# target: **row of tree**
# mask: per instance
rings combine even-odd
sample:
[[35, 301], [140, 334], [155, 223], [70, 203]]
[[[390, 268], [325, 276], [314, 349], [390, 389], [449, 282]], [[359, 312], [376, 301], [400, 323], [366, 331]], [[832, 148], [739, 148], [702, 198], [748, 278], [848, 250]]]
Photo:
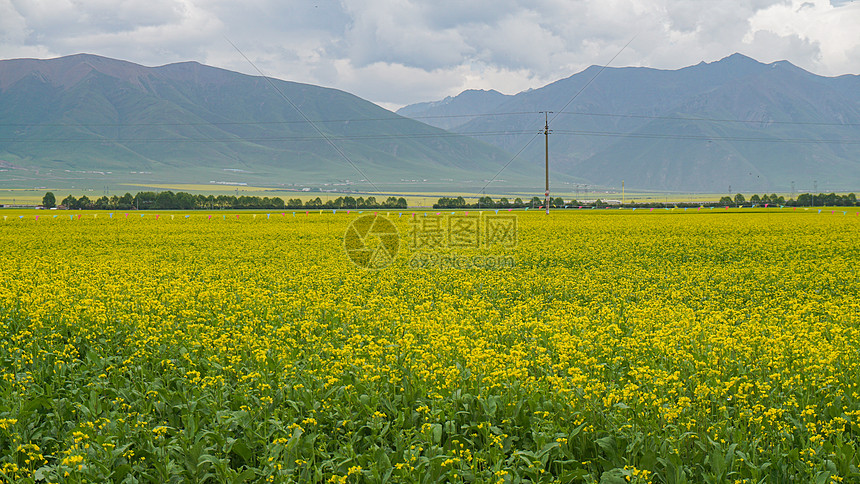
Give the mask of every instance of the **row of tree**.
[[[442, 209], [465, 209], [469, 208], [473, 209], [488, 208], [519, 208], [530, 207], [534, 208], [541, 207], [545, 204], [545, 200], [537, 197], [533, 197], [527, 202], [518, 197], [512, 201], [507, 198], [503, 197], [496, 201], [488, 196], [481, 197], [474, 203], [467, 203], [463, 196], [454, 198], [450, 197], [441, 197], [433, 206], [433, 208]], [[557, 198], [550, 198], [550, 208], [563, 208], [565, 204], [564, 200], [559, 197]], [[575, 201], [571, 201], [574, 203], [579, 204]]]
[[[408, 208], [406, 198], [389, 197], [383, 201], [378, 201], [373, 195], [366, 198], [347, 196], [324, 201], [319, 197], [305, 201], [298, 198], [291, 198], [286, 201], [278, 197], [237, 196], [227, 195], [194, 195], [184, 192], [158, 192], [140, 192], [133, 196], [129, 193], [119, 196], [91, 199], [85, 195], [79, 198], [69, 195], [60, 202], [61, 207], [71, 209], [128, 210], [132, 209], [151, 210], [179, 209], [183, 210], [206, 209], [402, 209]], [[725, 196], [715, 203], [705, 204], [705, 206], [746, 206], [767, 204], [804, 207], [809, 206], [859, 206], [855, 193], [840, 195], [833, 193], [816, 195], [805, 193], [790, 201], [776, 194], [752, 195], [748, 201], [743, 194], [737, 194], [733, 197]], [[468, 203], [464, 197], [442, 197], [432, 207], [438, 209], [492, 209], [542, 207], [545, 201], [537, 196], [525, 201], [518, 197], [513, 200], [503, 197], [497, 201], [488, 196], [480, 197], [475, 203]], [[585, 206], [592, 207], [604, 207], [613, 205], [600, 200], [585, 203], [572, 200], [566, 203], [561, 197], [550, 198], [550, 208], [559, 208]], [[700, 206], [696, 203], [682, 204], [654, 202], [640, 203], [625, 203], [625, 207]], [[56, 207], [56, 196], [48, 191], [43, 198], [42, 205], [47, 208]]]
[[786, 201], [784, 197], [773, 194], [769, 195], [765, 194], [761, 196], [753, 194], [748, 201], [743, 195], [738, 193], [733, 198], [728, 196], [723, 196], [718, 204], [729, 206], [741, 206], [762, 205], [766, 204], [775, 205], [782, 205], [795, 207], [820, 206], [855, 206], [859, 205], [855, 194], [851, 193], [844, 195], [840, 195], [833, 193], [825, 194], [821, 193], [817, 195], [808, 193], [800, 194], [796, 200], [792, 199]]
[[[292, 198], [285, 201], [279, 197], [236, 196], [228, 195], [195, 195], [183, 192], [162, 191], [164, 192], [140, 192], [133, 196], [129, 193], [119, 196], [115, 195], [111, 197], [103, 196], [96, 199], [91, 199], [85, 195], [79, 198], [69, 195], [60, 202], [60, 207], [70, 209], [127, 210], [137, 209], [144, 210], [165, 210], [176, 209], [183, 210], [206, 209], [274, 209], [403, 209], [408, 208], [406, 198], [389, 197], [383, 201], [379, 201], [373, 196], [356, 198], [349, 196], [330, 199], [324, 202], [318, 197], [304, 201], [299, 198]], [[46, 208], [53, 208], [57, 206], [55, 194], [47, 191], [41, 203]]]
[[[839, 195], [834, 193], [813, 195], [806, 193], [798, 196], [797, 200], [791, 199], [786, 201], [784, 197], [774, 194], [752, 195], [748, 201], [743, 194], [736, 194], [734, 198], [727, 196], [722, 197], [718, 202], [704, 203], [678, 203], [648, 202], [640, 203], [632, 202], [621, 205], [598, 200], [586, 203], [575, 200], [566, 202], [561, 198], [550, 198], [550, 208], [585, 207], [594, 208], [614, 207], [637, 208], [696, 207], [703, 205], [707, 207], [726, 206], [734, 207], [760, 205], [799, 206], [852, 206], [859, 205], [855, 194]], [[543, 207], [545, 200], [533, 196], [527, 203], [520, 198], [516, 198], [512, 201], [504, 197], [496, 201], [487, 196], [479, 198], [475, 203], [468, 203], [464, 197], [442, 197], [434, 204], [432, 208], [443, 209], [520, 208], [529, 207], [534, 208]]]

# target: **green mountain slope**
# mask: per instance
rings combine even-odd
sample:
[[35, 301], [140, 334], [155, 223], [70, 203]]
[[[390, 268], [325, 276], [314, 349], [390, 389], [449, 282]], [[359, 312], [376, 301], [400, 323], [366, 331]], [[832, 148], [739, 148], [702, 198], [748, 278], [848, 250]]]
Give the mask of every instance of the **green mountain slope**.
[[[143, 173], [148, 181], [183, 183], [238, 182], [253, 184], [348, 183], [358, 189], [370, 189], [365, 177], [378, 186], [413, 179], [481, 180], [510, 158], [500, 149], [468, 137], [453, 134], [395, 114], [343, 91], [273, 79], [276, 90], [263, 78], [244, 75], [191, 62], [151, 68], [91, 55], [77, 55], [51, 60], [0, 60], [0, 159], [17, 168], [8, 176], [36, 172], [48, 179], [95, 176], [92, 172], [109, 173], [115, 178]], [[289, 101], [295, 104], [316, 126], [308, 123]], [[321, 131], [337, 148], [325, 140]]]
[[[793, 181], [798, 189], [812, 190], [814, 185], [829, 190], [856, 190], [860, 185], [860, 76], [819, 77], [783, 61], [765, 65], [737, 53], [722, 60], [671, 71], [646, 68], [607, 68], [595, 78], [601, 68], [595, 67], [549, 85], [479, 106], [471, 99], [468, 105], [478, 113], [533, 113], [476, 117], [450, 128], [459, 133], [501, 133], [495, 136], [482, 135], [480, 139], [513, 153], [527, 146], [522, 156], [526, 160], [542, 157], [542, 138], [529, 143], [545, 121], [538, 111], [552, 111], [550, 151], [552, 169], [559, 175], [567, 175], [583, 183], [619, 187], [623, 179], [628, 187], [663, 190], [725, 192], [731, 184], [733, 191], [790, 191]], [[443, 111], [431, 103], [418, 110], [410, 106], [399, 111], [435, 124], [433, 116]], [[444, 103], [445, 112], [457, 112], [458, 96]]]

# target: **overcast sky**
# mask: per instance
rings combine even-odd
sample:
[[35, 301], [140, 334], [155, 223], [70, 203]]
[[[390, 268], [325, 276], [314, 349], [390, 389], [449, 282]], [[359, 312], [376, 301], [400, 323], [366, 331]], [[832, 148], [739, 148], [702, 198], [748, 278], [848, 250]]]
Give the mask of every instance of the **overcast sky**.
[[591, 65], [604, 65], [636, 36], [611, 66], [643, 66], [672, 69], [717, 60], [738, 51], [763, 62], [786, 60], [820, 75], [860, 74], [860, 0], [335, 0], [0, 0], [0, 59], [27, 57], [46, 58], [86, 52], [153, 66], [190, 60], [251, 74], [257, 74], [226, 39], [236, 44], [267, 76], [343, 89], [388, 108], [455, 95], [466, 89], [492, 89], [511, 94], [567, 77]]

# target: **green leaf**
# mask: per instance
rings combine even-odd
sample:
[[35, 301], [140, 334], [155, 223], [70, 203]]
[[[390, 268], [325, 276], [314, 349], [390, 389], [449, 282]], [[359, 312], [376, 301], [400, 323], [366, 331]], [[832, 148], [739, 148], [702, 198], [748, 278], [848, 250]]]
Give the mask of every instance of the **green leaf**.
[[252, 461], [253, 455], [251, 451], [243, 441], [238, 440], [232, 445], [231, 451], [239, 456], [243, 459], [245, 463], [249, 463]]

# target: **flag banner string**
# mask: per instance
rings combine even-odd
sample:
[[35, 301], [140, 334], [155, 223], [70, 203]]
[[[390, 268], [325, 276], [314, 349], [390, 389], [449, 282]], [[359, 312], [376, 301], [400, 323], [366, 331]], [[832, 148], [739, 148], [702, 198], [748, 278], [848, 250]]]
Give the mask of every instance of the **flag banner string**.
[[[796, 212], [798, 208], [802, 208], [804, 211], [817, 210], [816, 214], [828, 213], [835, 215], [841, 212], [843, 216], [847, 216], [850, 210], [842, 210], [819, 208], [799, 207], [791, 207], [792, 212]], [[170, 220], [175, 221], [176, 214], [148, 213], [139, 213], [142, 220], [147, 214], [153, 215], [156, 221], [166, 220], [166, 215], [170, 215]], [[447, 216], [448, 212], [435, 211], [410, 212], [413, 219], [421, 212], [425, 218], [429, 215], [436, 216]], [[668, 212], [673, 212], [677, 208], [682, 208], [685, 213], [692, 207], [648, 207], [648, 213], [652, 213], [657, 209], [661, 208]], [[53, 220], [58, 219], [58, 215], [47, 216], [39, 214], [34, 214], [32, 219], [36, 221]], [[749, 207], [734, 207], [738, 210], [745, 208], [776, 208], [783, 209], [790, 208], [783, 205], [763, 206], [753, 205]], [[85, 214], [69, 214], [69, 221], [82, 220]], [[188, 220], [197, 215], [191, 214], [181, 214], [181, 220]], [[712, 210], [719, 207], [708, 207], [700, 206], [695, 208], [698, 213], [704, 208]], [[107, 212], [108, 220], [114, 220], [114, 212]], [[384, 211], [386, 217], [391, 217], [395, 212], [391, 211]], [[17, 220], [26, 220], [27, 215], [17, 215]], [[257, 220], [257, 213], [243, 215], [251, 215], [251, 220]], [[629, 211], [633, 212], [644, 207], [630, 207]], [[271, 221], [271, 213], [265, 213], [266, 220]], [[213, 214], [205, 214], [206, 219], [211, 221]], [[497, 216], [502, 209], [491, 209]], [[324, 215], [329, 212], [325, 210], [319, 210], [319, 215]], [[338, 209], [331, 209], [331, 214], [336, 216]], [[465, 216], [469, 216], [469, 211], [465, 210], [460, 213]], [[402, 218], [404, 212], [396, 212], [398, 218]], [[236, 220], [241, 220], [242, 214], [235, 214]], [[3, 215], [3, 222], [8, 221], [9, 215]], [[578, 209], [588, 208], [592, 209], [596, 207], [579, 206]], [[123, 216], [127, 221], [130, 214], [126, 212]], [[733, 207], [723, 206], [723, 210], [731, 210]], [[344, 210], [347, 215], [352, 214], [353, 210]], [[457, 215], [458, 211], [451, 211], [449, 215]], [[93, 219], [98, 219], [98, 213], [93, 213]], [[617, 210], [628, 210], [626, 207], [618, 207]], [[374, 216], [379, 216], [379, 211], [373, 211]], [[484, 211], [479, 211], [478, 215], [483, 217]], [[310, 210], [306, 210], [305, 215], [310, 216]], [[297, 212], [293, 211], [291, 216], [296, 217]], [[222, 214], [222, 220], [226, 220], [226, 214]], [[286, 216], [287, 212], [281, 212], [282, 217]], [[512, 207], [507, 209], [508, 213], [513, 211]], [[361, 210], [356, 213], [360, 215], [365, 212]], [[860, 212], [855, 212], [855, 216], [860, 216]], [[529, 207], [524, 207], [524, 211], [528, 211]], [[607, 206], [606, 210], [612, 208]]]

